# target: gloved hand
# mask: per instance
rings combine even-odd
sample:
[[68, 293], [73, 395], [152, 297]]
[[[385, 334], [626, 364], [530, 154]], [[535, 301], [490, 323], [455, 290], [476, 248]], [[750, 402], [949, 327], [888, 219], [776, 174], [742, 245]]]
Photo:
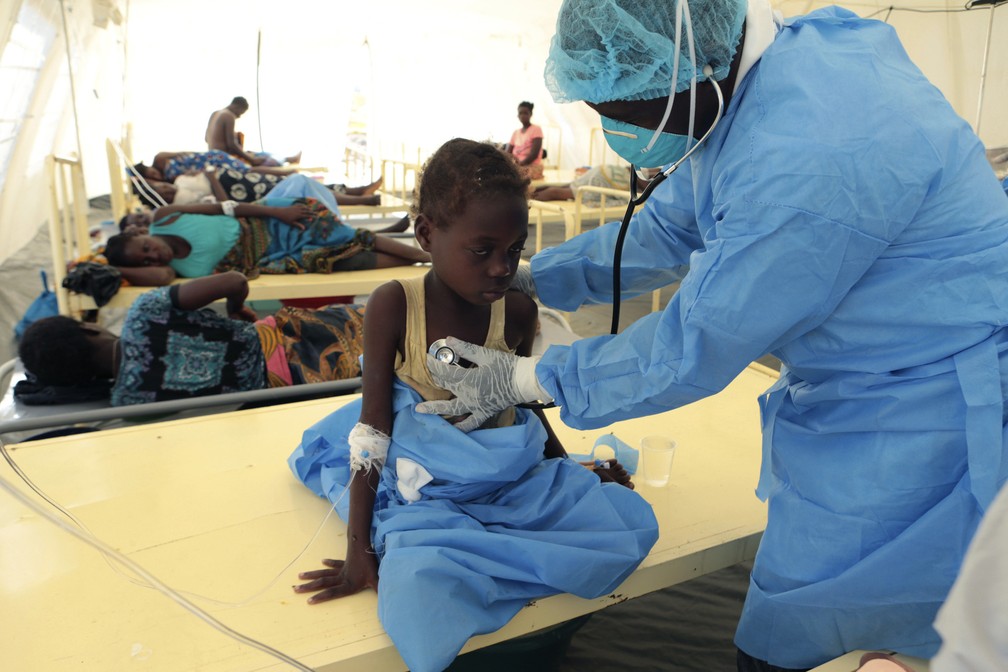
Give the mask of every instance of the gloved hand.
[[471, 415], [455, 425], [466, 433], [477, 428], [496, 413], [513, 405], [541, 400], [552, 401], [552, 397], [542, 388], [535, 376], [535, 368], [539, 357], [523, 357], [465, 342], [449, 336], [446, 344], [454, 350], [457, 356], [477, 365], [469, 368], [442, 362], [428, 354], [427, 365], [435, 384], [455, 394], [455, 399], [422, 402], [416, 406], [418, 412], [448, 416]]
[[537, 289], [533, 278], [530, 264], [519, 264], [515, 275], [511, 284], [511, 288], [516, 289], [528, 295], [533, 299], [537, 299]]

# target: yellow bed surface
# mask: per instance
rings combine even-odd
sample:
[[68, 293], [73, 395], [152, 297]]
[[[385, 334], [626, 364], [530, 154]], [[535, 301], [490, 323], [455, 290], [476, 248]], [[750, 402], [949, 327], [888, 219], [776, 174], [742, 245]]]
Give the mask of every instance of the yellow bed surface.
[[[333, 514], [314, 541], [310, 541], [329, 507], [292, 476], [285, 461], [306, 428], [354, 396], [350, 396], [138, 426], [10, 446], [12, 458], [41, 489], [80, 519], [98, 536], [173, 588], [202, 596], [190, 598], [233, 629], [276, 648], [318, 670], [401, 670], [405, 667], [377, 619], [375, 593], [369, 592], [313, 607], [291, 590], [299, 571], [319, 568], [322, 557], [344, 557], [345, 525]], [[0, 649], [0, 669], [25, 671], [94, 670], [290, 670], [279, 661], [219, 633], [158, 592], [133, 584], [111, 569], [99, 553], [48, 522], [5, 493], [0, 493], [0, 626], [9, 645]], [[772, 383], [777, 373], [754, 364], [718, 395], [675, 411], [585, 432], [565, 427], [551, 408], [551, 422], [570, 453], [587, 453], [598, 436], [610, 431], [636, 448], [644, 435], [661, 432], [679, 441], [669, 485], [656, 489], [640, 483], [637, 490], [652, 503], [660, 524], [660, 540], [640, 567], [615, 593], [593, 601], [562, 594], [532, 603], [499, 632], [472, 638], [465, 651], [496, 643], [752, 558], [765, 524], [765, 507], [754, 495], [761, 450], [756, 397]], [[1, 475], [36, 498], [5, 463]]]

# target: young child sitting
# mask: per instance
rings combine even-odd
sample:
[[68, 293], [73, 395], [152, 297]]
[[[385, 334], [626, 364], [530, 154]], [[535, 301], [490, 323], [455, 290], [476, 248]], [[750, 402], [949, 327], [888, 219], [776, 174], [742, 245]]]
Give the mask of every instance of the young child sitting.
[[648, 503], [627, 486], [601, 482], [599, 476], [568, 457], [540, 411], [510, 407], [469, 434], [444, 418], [415, 411], [418, 402], [451, 397], [432, 383], [425, 363], [430, 344], [450, 335], [520, 354], [530, 354], [536, 330], [537, 306], [527, 295], [510, 289], [527, 236], [527, 181], [506, 154], [488, 144], [455, 138], [441, 147], [424, 166], [415, 207], [416, 240], [431, 256], [432, 270], [416, 282], [390, 282], [371, 295], [365, 315], [362, 399], [341, 408], [308, 430], [288, 462], [296, 475], [315, 492], [332, 500], [348, 525], [346, 560], [325, 560], [326, 569], [301, 573], [296, 592], [313, 593], [309, 604], [346, 596], [370, 587], [378, 590], [378, 616], [412, 672], [440, 671], [450, 664], [470, 636], [499, 629], [531, 600], [566, 591], [590, 599], [614, 590], [640, 563], [658, 538], [657, 522]]

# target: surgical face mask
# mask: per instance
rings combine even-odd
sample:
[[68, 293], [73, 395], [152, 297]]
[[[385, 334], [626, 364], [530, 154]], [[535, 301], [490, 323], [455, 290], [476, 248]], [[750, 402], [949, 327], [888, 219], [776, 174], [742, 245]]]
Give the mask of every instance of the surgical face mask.
[[[608, 144], [618, 154], [634, 166], [648, 168], [656, 168], [678, 163], [684, 160], [691, 148], [696, 146], [692, 139], [694, 129], [697, 79], [695, 68], [691, 72], [688, 135], [667, 133], [662, 130], [670, 117], [675, 99], [680, 65], [680, 52], [678, 46], [684, 35], [690, 54], [689, 64], [695, 63], [696, 59], [693, 31], [688, 0], [678, 0], [676, 6], [675, 42], [676, 46], [670, 90], [664, 115], [655, 130], [649, 130], [602, 116], [602, 126]], [[704, 65], [703, 72], [708, 77], [712, 77], [713, 71], [710, 65]]]
[[601, 123], [607, 143], [614, 152], [636, 167], [657, 168], [677, 162], [685, 156], [691, 144], [689, 136], [664, 132], [660, 132], [652, 145], [648, 148], [655, 133], [654, 131], [602, 116]]

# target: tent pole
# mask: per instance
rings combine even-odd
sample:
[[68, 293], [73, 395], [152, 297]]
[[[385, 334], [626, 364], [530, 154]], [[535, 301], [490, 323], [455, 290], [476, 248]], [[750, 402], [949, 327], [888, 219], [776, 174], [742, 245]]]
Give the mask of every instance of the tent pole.
[[67, 62], [74, 123], [77, 149], [77, 156], [79, 160], [83, 160], [82, 146], [81, 141], [75, 85], [73, 65], [66, 12], [65, 0], [60, 0], [61, 12]]
[[990, 46], [991, 42], [994, 13], [997, 2], [991, 2], [989, 12], [989, 18], [985, 44], [984, 54], [981, 71], [976, 117], [974, 126], [975, 132], [979, 137], [980, 131], [983, 101], [984, 97]]

